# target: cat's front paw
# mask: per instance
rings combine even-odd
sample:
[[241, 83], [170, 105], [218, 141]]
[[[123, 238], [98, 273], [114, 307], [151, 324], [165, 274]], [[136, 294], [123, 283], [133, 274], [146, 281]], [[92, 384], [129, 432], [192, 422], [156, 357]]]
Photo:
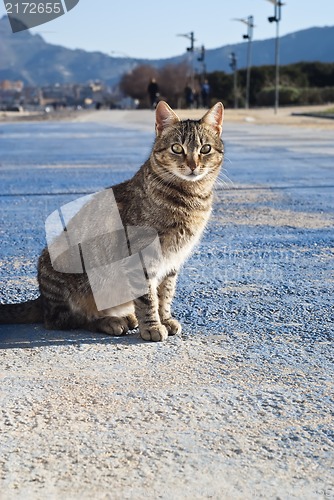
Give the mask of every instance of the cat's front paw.
[[182, 330], [182, 326], [181, 325], [177, 320], [173, 318], [170, 318], [165, 320], [161, 322], [166, 328], [168, 332], [168, 335], [172, 336], [175, 335], [180, 334]]
[[142, 327], [140, 330], [140, 334], [142, 339], [146, 340], [150, 340], [156, 342], [163, 341], [167, 339], [168, 337], [168, 333], [167, 329], [164, 325], [160, 324], [158, 324], [148, 327]]

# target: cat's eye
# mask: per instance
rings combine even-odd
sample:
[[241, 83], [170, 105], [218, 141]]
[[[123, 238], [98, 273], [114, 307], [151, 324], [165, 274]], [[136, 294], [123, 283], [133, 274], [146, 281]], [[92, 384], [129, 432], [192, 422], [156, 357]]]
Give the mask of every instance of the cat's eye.
[[208, 144], [204, 144], [201, 149], [200, 152], [202, 154], [208, 154], [211, 150], [211, 146]]
[[172, 151], [177, 154], [182, 154], [184, 152], [183, 148], [181, 144], [177, 144], [177, 143], [171, 146]]

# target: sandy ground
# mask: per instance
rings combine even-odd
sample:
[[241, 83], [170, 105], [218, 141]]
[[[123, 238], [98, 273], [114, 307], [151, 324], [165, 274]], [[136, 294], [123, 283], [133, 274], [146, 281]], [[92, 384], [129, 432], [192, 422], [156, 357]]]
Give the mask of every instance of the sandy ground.
[[[330, 418], [326, 402], [319, 408], [318, 374], [325, 375], [323, 368], [311, 365], [302, 349], [296, 344], [288, 346], [276, 357], [252, 357], [253, 342], [243, 335], [235, 343], [243, 343], [244, 356], [225, 334], [208, 338], [199, 333], [194, 337], [173, 339], [165, 344], [144, 344], [133, 339], [103, 344], [45, 347], [16, 350], [2, 353], [3, 372], [1, 468], [1, 498], [5, 500], [16, 499], [172, 499], [244, 499], [263, 498], [300, 499], [333, 498], [330, 468], [332, 448], [329, 440], [318, 436], [315, 429], [328, 428]], [[283, 358], [291, 355], [295, 348], [300, 365], [291, 370]], [[328, 380], [322, 387], [323, 397], [331, 391]], [[329, 346], [318, 347], [320, 358]], [[264, 364], [259, 370], [259, 360]]]
[[[258, 240], [269, 238], [269, 246], [257, 250], [248, 270], [255, 277], [261, 270], [257, 263], [270, 251], [274, 256], [283, 253], [284, 245], [297, 241], [286, 253], [295, 252], [296, 258], [289, 265], [300, 273], [296, 282], [284, 279], [277, 283], [277, 296], [265, 290], [278, 280], [286, 261], [284, 255], [271, 279], [265, 286], [247, 284], [245, 277], [219, 283], [220, 289], [215, 291], [216, 283], [201, 291], [194, 305], [193, 325], [188, 322], [183, 335], [159, 344], [142, 342], [135, 333], [119, 339], [92, 336], [86, 333], [53, 338], [39, 326], [29, 327], [27, 345], [6, 347], [4, 342], [1, 349], [0, 454], [0, 500], [159, 499], [167, 500], [200, 499], [298, 499], [309, 500], [334, 498], [332, 423], [332, 339], [325, 327], [330, 321], [323, 303], [327, 284], [332, 282], [327, 269], [333, 254], [328, 242], [328, 232], [333, 220], [321, 191], [313, 193], [313, 184], [320, 184], [331, 163], [324, 159], [318, 173], [301, 192], [295, 190], [301, 175], [297, 166], [295, 178], [290, 177], [282, 191], [263, 187], [264, 179], [273, 185], [278, 182], [271, 165], [284, 142], [284, 161], [289, 162], [292, 157], [306, 164], [313, 152], [307, 148], [315, 130], [320, 146], [333, 147], [328, 134], [323, 139], [321, 129], [333, 129], [334, 121], [289, 116], [292, 110], [281, 110], [277, 118], [271, 110], [228, 111], [225, 123], [235, 122], [230, 140], [232, 149], [245, 140], [247, 145], [239, 154], [247, 155], [239, 170], [244, 173], [249, 163], [268, 162], [268, 168], [238, 191], [228, 190], [225, 197], [220, 193], [211, 231], [214, 244], [206, 246], [206, 256], [197, 256], [204, 273], [210, 258], [235, 238], [235, 254], [242, 251], [246, 260], [256, 231]], [[149, 111], [100, 111], [75, 115], [74, 121], [124, 126], [144, 131], [152, 129], [153, 114]], [[214, 308], [225, 299], [228, 328], [207, 332], [205, 323], [197, 324], [195, 309], [209, 301]], [[287, 302], [287, 319], [281, 318], [280, 299], [290, 295], [296, 300], [294, 313]], [[274, 124], [280, 126], [261, 130], [239, 127], [238, 123]], [[301, 139], [286, 124], [308, 128], [311, 132]], [[9, 333], [14, 342], [24, 330], [13, 327]], [[305, 314], [309, 314], [309, 338], [302, 328]], [[182, 112], [182, 116], [198, 116], [198, 111]], [[272, 330], [264, 331], [265, 321], [272, 321]], [[270, 157], [266, 148], [269, 143], [276, 147]], [[318, 264], [324, 274], [311, 275]], [[262, 141], [261, 153], [253, 148]], [[247, 316], [243, 317], [242, 306], [247, 307]], [[190, 290], [183, 302], [192, 299]], [[222, 219], [227, 224], [222, 234]], [[286, 166], [287, 176], [292, 167]]]

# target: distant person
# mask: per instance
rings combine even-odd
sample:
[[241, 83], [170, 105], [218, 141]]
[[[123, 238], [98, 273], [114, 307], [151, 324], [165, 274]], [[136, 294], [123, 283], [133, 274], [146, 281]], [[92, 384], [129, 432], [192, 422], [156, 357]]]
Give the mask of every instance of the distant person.
[[157, 83], [155, 78], [152, 78], [148, 86], [147, 90], [149, 95], [151, 108], [154, 109], [156, 108], [157, 103], [159, 95], [159, 87]]
[[188, 83], [185, 88], [184, 90], [184, 94], [187, 108], [190, 109], [193, 107], [194, 99], [194, 92], [190, 84]]
[[199, 109], [200, 105], [200, 96], [199, 91], [195, 90], [193, 93], [193, 97], [194, 107], [197, 109]]
[[209, 106], [210, 90], [210, 86], [208, 82], [208, 80], [205, 80], [203, 84], [202, 83], [201, 92], [202, 104], [204, 108], [208, 108]]

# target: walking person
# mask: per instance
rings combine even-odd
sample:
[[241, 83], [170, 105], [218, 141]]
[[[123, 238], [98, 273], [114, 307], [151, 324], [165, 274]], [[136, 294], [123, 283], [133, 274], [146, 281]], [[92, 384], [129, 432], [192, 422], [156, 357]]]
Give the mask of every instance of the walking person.
[[157, 104], [159, 93], [159, 87], [157, 83], [155, 78], [152, 78], [148, 86], [147, 90], [149, 95], [151, 108], [154, 109], [155, 109]]
[[202, 104], [204, 108], [209, 108], [210, 87], [210, 86], [207, 79], [203, 82], [201, 89], [201, 92]]
[[191, 83], [188, 83], [185, 88], [184, 91], [185, 99], [187, 108], [190, 109], [193, 107], [194, 97], [194, 92], [190, 84]]

